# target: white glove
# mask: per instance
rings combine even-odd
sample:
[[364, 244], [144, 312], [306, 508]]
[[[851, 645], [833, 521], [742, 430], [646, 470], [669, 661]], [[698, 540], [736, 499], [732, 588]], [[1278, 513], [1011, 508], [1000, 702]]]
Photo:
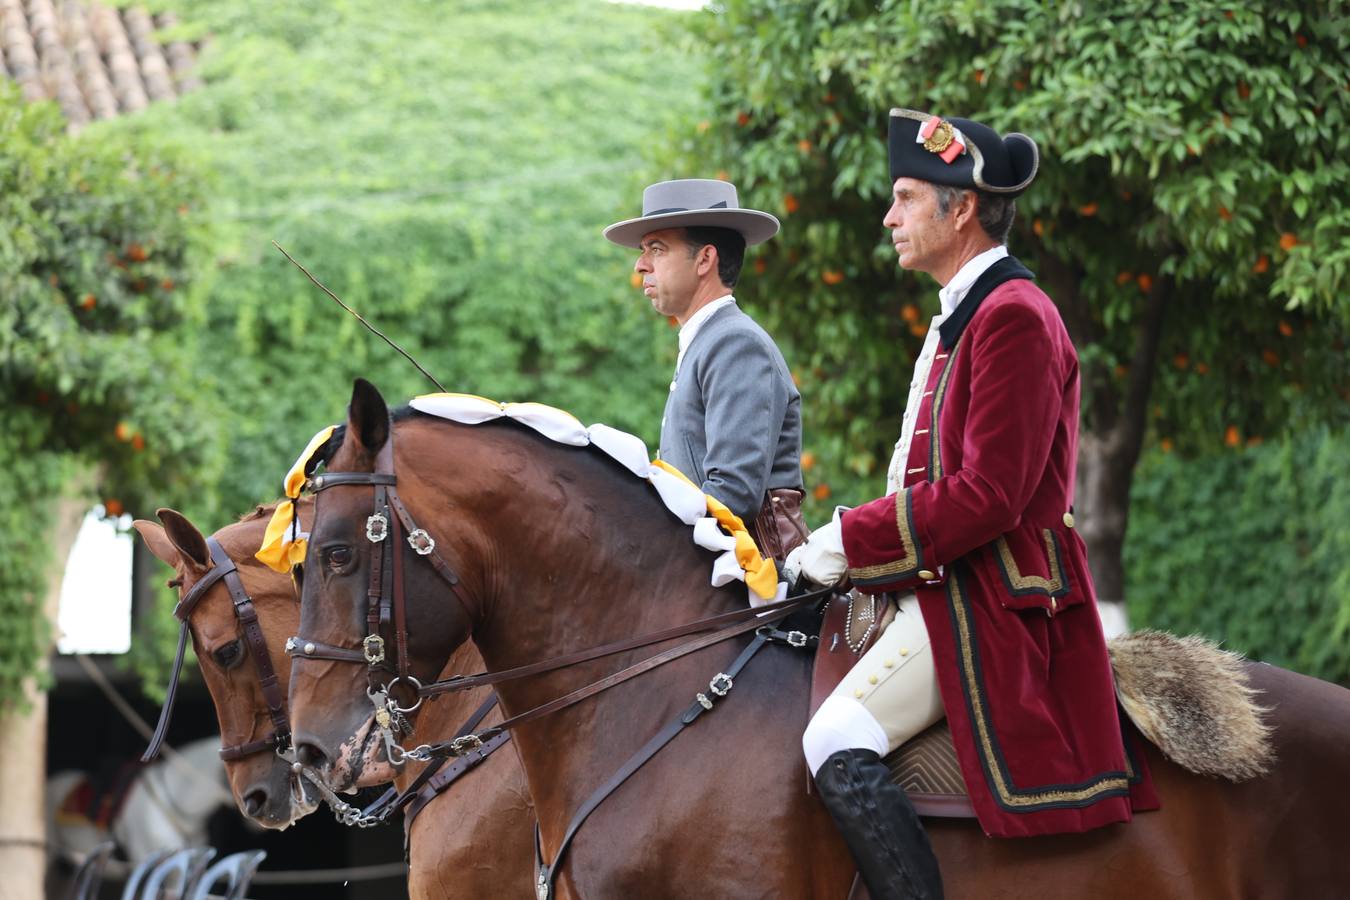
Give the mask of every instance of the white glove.
[[843, 507], [839, 507], [831, 521], [812, 532], [808, 540], [789, 553], [783, 564], [783, 579], [791, 586], [801, 577], [821, 586], [833, 585], [842, 581], [847, 571], [847, 560], [844, 552], [839, 514]]

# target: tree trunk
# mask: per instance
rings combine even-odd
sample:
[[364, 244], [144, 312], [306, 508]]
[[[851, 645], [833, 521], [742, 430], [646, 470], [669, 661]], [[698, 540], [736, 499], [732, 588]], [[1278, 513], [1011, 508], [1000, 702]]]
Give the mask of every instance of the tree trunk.
[[[1085, 544], [1102, 617], [1109, 636], [1126, 631], [1124, 549], [1133, 476], [1147, 428], [1147, 414], [1164, 322], [1174, 286], [1170, 277], [1159, 276], [1152, 285], [1138, 320], [1133, 354], [1122, 383], [1101, 358], [1083, 365], [1081, 373], [1084, 421], [1080, 435], [1075, 504], [1076, 525]], [[1049, 256], [1040, 257], [1040, 265], [1075, 345], [1081, 348], [1099, 341], [1102, 335], [1094, 313], [1078, 289], [1082, 273]]]
[[[37, 688], [37, 676], [26, 684], [28, 707], [0, 716], [0, 794], [4, 805], [3, 824], [0, 828], [0, 900], [29, 900], [43, 896], [47, 857], [44, 791], [46, 781], [47, 695]], [[90, 506], [87, 489], [93, 480], [87, 471], [83, 476], [70, 480], [57, 505], [49, 545], [53, 550], [43, 607], [48, 620], [55, 625], [64, 568], [83, 519]], [[45, 653], [41, 665], [47, 666]]]

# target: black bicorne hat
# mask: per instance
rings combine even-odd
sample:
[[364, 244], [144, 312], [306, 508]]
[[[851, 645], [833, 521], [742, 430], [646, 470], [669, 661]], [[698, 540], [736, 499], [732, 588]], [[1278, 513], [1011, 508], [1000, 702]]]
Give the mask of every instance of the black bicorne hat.
[[914, 110], [895, 108], [889, 112], [889, 160], [892, 180], [907, 177], [934, 183], [1016, 197], [1028, 187], [1038, 171], [1039, 153], [1036, 143], [1025, 134], [1011, 133], [1003, 137], [986, 125], [963, 118], [945, 118]]

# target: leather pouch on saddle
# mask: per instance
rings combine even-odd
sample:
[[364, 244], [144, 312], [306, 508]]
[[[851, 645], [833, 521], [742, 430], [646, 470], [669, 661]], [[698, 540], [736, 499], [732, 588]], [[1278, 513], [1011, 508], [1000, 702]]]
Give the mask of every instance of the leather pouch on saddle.
[[851, 668], [859, 661], [894, 617], [896, 610], [893, 594], [867, 595], [855, 590], [832, 595], [825, 608], [813, 672], [809, 714], [813, 715]]
[[752, 526], [752, 533], [763, 555], [781, 564], [791, 550], [804, 542], [810, 533], [801, 515], [802, 490], [781, 488], [768, 490], [760, 510]]

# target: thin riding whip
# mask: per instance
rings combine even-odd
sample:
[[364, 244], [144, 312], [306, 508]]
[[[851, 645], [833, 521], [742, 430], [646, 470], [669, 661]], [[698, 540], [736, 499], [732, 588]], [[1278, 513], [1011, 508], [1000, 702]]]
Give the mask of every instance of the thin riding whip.
[[447, 389], [408, 353], [343, 301], [329, 289], [315, 278], [307, 269], [296, 260], [277, 242], [273, 240], [273, 244], [287, 259], [304, 273], [307, 277], [345, 310], [353, 316], [371, 332], [382, 339], [407, 359], [443, 393], [448, 393]]

